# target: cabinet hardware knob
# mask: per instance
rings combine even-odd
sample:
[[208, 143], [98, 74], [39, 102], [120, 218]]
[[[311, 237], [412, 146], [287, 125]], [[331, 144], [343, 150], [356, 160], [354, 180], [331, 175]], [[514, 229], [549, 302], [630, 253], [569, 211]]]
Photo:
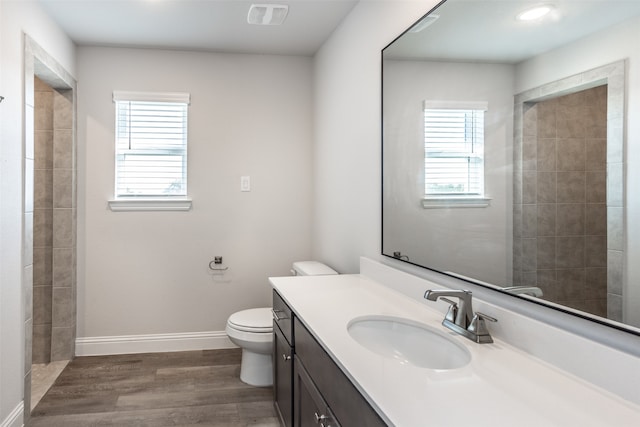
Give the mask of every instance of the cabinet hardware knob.
[[291, 356], [290, 355], [282, 354], [282, 357], [285, 362], [291, 360]]

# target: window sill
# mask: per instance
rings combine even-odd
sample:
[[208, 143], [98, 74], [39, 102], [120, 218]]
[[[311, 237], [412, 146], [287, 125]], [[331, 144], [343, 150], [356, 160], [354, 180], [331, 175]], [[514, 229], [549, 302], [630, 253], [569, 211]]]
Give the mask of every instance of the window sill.
[[491, 199], [479, 197], [480, 198], [427, 198], [422, 200], [422, 205], [424, 209], [453, 208], [485, 208], [490, 206]]
[[192, 206], [192, 200], [184, 198], [176, 199], [141, 199], [119, 199], [109, 200], [108, 203], [110, 210], [114, 212], [131, 211], [189, 211]]

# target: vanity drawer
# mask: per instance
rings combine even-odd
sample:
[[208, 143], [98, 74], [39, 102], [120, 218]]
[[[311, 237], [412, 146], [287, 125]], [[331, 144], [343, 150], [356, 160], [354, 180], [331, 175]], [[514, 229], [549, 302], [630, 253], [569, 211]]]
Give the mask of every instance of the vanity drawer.
[[294, 321], [295, 339], [295, 357], [297, 357], [311, 377], [317, 388], [340, 424], [344, 426], [373, 427], [387, 426], [365, 399], [300, 321], [296, 317]]
[[274, 289], [273, 294], [273, 310], [274, 325], [277, 325], [283, 334], [289, 345], [293, 346], [293, 333], [292, 312], [279, 294]]

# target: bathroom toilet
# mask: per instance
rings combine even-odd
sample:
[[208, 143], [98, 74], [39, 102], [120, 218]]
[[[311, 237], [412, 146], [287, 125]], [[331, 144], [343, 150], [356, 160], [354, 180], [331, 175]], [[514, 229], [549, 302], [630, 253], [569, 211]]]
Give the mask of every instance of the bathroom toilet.
[[241, 379], [245, 383], [256, 386], [267, 386], [272, 384], [272, 363], [273, 329], [271, 307], [243, 310], [233, 314], [227, 319], [226, 332], [232, 342], [242, 348]]
[[[226, 332], [232, 342], [242, 348], [242, 355], [240, 379], [247, 384], [255, 386], [269, 386], [273, 384], [272, 350], [273, 346], [273, 320], [271, 307], [263, 307], [244, 310], [234, 313], [227, 319]], [[302, 261], [293, 263], [292, 275], [300, 276], [334, 275], [339, 273], [324, 264], [314, 261]]]

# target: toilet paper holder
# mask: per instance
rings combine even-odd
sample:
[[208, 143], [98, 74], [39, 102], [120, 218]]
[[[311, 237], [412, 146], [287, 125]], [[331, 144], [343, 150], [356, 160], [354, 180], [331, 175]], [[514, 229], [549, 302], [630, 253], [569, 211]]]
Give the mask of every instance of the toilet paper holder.
[[228, 267], [222, 267], [222, 263], [223, 259], [222, 256], [215, 256], [213, 260], [209, 262], [209, 269], [213, 271], [224, 271], [228, 270]]

